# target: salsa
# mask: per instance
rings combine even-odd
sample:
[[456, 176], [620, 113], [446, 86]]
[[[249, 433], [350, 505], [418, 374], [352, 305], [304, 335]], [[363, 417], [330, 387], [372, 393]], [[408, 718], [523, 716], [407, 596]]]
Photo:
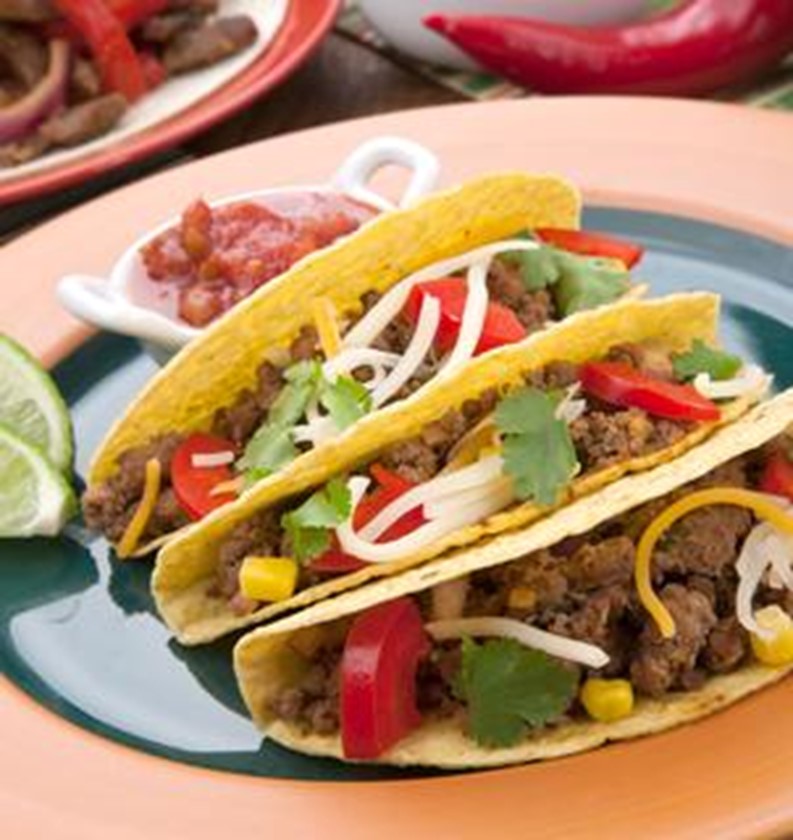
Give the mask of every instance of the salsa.
[[307, 254], [327, 246], [341, 236], [351, 233], [375, 215], [377, 210], [340, 194], [321, 192], [284, 191], [256, 201], [242, 201], [214, 208], [199, 198], [185, 210], [179, 224], [159, 235], [140, 250], [148, 281], [161, 287], [168, 287], [175, 292], [177, 315], [195, 328], [205, 326], [268, 281], [282, 273]]

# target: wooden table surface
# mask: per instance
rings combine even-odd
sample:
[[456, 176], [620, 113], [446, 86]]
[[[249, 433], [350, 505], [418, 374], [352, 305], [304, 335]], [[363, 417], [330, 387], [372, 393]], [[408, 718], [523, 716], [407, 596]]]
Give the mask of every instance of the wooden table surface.
[[263, 139], [314, 126], [397, 110], [460, 101], [461, 96], [432, 82], [344, 34], [334, 31], [325, 40], [315, 55], [283, 85], [241, 113], [176, 149], [120, 172], [110, 174], [89, 185], [5, 207], [0, 214], [0, 241], [6, 241], [56, 214], [121, 185], [162, 168]]

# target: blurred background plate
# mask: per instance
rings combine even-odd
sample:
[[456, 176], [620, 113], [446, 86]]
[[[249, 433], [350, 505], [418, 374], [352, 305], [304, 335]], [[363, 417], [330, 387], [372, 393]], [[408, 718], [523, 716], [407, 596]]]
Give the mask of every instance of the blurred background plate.
[[274, 38], [263, 46], [253, 60], [247, 61], [241, 56], [243, 67], [229, 82], [213, 90], [194, 104], [147, 128], [116, 139], [111, 135], [97, 143], [95, 148], [83, 154], [67, 155], [62, 162], [50, 166], [45, 158], [31, 171], [16, 176], [13, 170], [4, 170], [0, 183], [0, 205], [31, 198], [90, 180], [170, 148], [234, 114], [276, 86], [307, 60], [333, 25], [343, 0], [289, 0], [286, 14]]

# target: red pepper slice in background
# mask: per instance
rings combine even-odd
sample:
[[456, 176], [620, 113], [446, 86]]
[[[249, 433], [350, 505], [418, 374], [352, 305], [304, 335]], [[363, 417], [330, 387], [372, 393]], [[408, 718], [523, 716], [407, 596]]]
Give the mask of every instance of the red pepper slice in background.
[[587, 256], [608, 258], [621, 260], [628, 269], [634, 266], [641, 258], [644, 252], [641, 247], [632, 243], [592, 232], [554, 228], [543, 228], [535, 230], [536, 234], [542, 242], [556, 246], [566, 251]]
[[[353, 525], [356, 530], [360, 530], [382, 510], [413, 487], [413, 483], [392, 472], [379, 464], [374, 464], [369, 471], [379, 486], [362, 500], [357, 507], [353, 519]], [[310, 569], [315, 572], [333, 574], [350, 573], [366, 567], [368, 563], [341, 551], [334, 534], [332, 545], [330, 549], [310, 562]], [[378, 541], [383, 543], [395, 540], [410, 533], [425, 523], [421, 508], [416, 508], [403, 516], [384, 532]]]
[[167, 70], [160, 60], [152, 52], [141, 52], [138, 56], [142, 71], [146, 82], [147, 90], [151, 91], [163, 84], [167, 77]]
[[579, 378], [584, 392], [612, 405], [640, 408], [652, 415], [681, 421], [714, 421], [720, 418], [720, 409], [715, 403], [703, 396], [691, 386], [666, 382], [649, 377], [627, 364], [619, 362], [598, 362], [584, 364], [579, 371]]
[[226, 493], [211, 495], [212, 490], [219, 484], [234, 479], [234, 474], [230, 465], [211, 467], [197, 467], [193, 465], [193, 455], [235, 451], [235, 447], [230, 441], [208, 434], [198, 433], [190, 436], [177, 447], [171, 463], [171, 478], [173, 489], [179, 503], [188, 515], [195, 520], [201, 519], [210, 512], [236, 499], [236, 494]]
[[760, 488], [763, 492], [778, 496], [785, 497], [793, 501], [793, 463], [784, 451], [778, 450], [771, 455], [765, 465], [760, 480]]
[[663, 14], [620, 26], [569, 26], [531, 18], [443, 14], [431, 14], [422, 21], [427, 27], [442, 34], [485, 67], [534, 90], [546, 93], [631, 93], [677, 95], [700, 95], [753, 78], [778, 63], [793, 47], [793, 2], [789, 0], [688, 0]]
[[134, 102], [146, 92], [146, 80], [136, 52], [126, 33], [124, 26], [102, 0], [54, 0], [54, 4], [58, 10], [86, 41], [96, 62], [105, 89], [120, 93], [130, 102]]
[[[411, 290], [404, 310], [406, 317], [415, 323], [418, 318], [423, 300], [425, 295], [431, 295], [440, 302], [441, 310], [440, 321], [434, 344], [440, 353], [449, 352], [456, 343], [461, 325], [468, 293], [467, 281], [463, 278], [449, 277], [416, 284]], [[504, 345], [518, 342], [526, 337], [527, 331], [514, 312], [507, 307], [491, 301], [488, 306], [481, 335], [475, 351], [477, 355]]]
[[416, 673], [419, 662], [430, 651], [430, 641], [424, 629], [419, 609], [411, 598], [401, 598], [372, 608], [355, 617], [347, 637], [341, 660], [340, 711], [342, 745], [345, 757], [352, 759], [376, 759], [421, 724], [421, 716], [416, 705]]

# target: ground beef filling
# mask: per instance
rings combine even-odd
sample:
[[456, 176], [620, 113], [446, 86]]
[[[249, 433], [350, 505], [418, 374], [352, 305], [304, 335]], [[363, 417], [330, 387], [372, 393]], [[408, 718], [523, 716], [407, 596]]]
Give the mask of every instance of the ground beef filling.
[[[638, 509], [583, 536], [566, 540], [554, 547], [499, 567], [472, 575], [464, 611], [467, 616], [509, 616], [555, 633], [597, 645], [607, 651], [611, 662], [597, 675], [629, 679], [638, 696], [659, 697], [670, 691], [698, 690], [709, 677], [733, 671], [750, 657], [749, 636], [735, 618], [736, 563], [742, 544], [755, 523], [750, 512], [722, 505], [694, 511], [673, 526], [654, 557], [655, 589], [674, 617], [678, 629], [674, 638], [665, 641], [637, 599], [633, 578], [636, 544], [642, 531], [658, 513], [682, 495], [707, 486], [747, 487], [753, 468], [750, 458], [739, 458], [684, 489]], [[328, 723], [337, 719], [326, 707], [338, 703], [340, 645], [320, 651], [325, 672], [313, 667], [311, 685], [301, 683], [275, 698], [271, 709], [279, 717], [300, 727], [305, 732], [320, 732], [313, 721], [317, 709], [323, 709], [322, 734], [329, 734]], [[465, 707], [456, 697], [452, 686], [459, 670], [459, 642], [434, 643], [431, 653], [420, 665], [417, 676], [417, 697], [420, 710], [435, 717], [465, 716]], [[788, 591], [760, 588], [756, 600], [759, 607], [774, 602], [793, 613], [793, 599]], [[430, 598], [418, 597], [426, 616]], [[315, 681], [321, 672], [326, 678], [320, 685]]]

